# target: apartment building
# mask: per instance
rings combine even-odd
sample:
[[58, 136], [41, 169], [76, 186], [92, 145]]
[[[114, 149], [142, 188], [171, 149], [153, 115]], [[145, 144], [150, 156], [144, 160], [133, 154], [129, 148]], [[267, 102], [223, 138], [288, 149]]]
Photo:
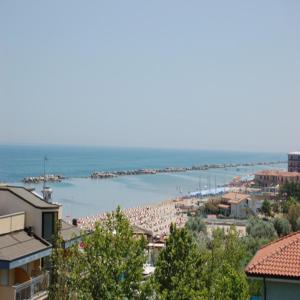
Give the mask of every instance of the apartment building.
[[80, 232], [78, 228], [67, 223], [62, 220], [62, 206], [45, 200], [37, 194], [23, 187], [11, 186], [0, 186], [0, 300], [39, 300], [47, 298], [47, 290], [49, 282], [49, 275], [47, 271], [47, 266], [49, 262], [49, 256], [52, 251], [52, 243], [59, 230], [62, 238], [64, 247], [67, 248], [80, 239]]
[[290, 172], [275, 170], [264, 170], [262, 171], [258, 171], [255, 175], [255, 181], [256, 185], [264, 187], [275, 186], [283, 184], [286, 182], [291, 182], [300, 183], [300, 173], [298, 172]]
[[292, 152], [288, 153], [288, 171], [291, 172], [300, 172], [300, 152]]

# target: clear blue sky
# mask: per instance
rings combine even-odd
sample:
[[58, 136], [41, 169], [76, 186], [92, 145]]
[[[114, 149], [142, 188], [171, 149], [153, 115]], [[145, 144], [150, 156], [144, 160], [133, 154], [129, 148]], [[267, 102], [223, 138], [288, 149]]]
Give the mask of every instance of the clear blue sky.
[[130, 146], [281, 151], [300, 149], [300, 1], [164, 1], [27, 1], [1, 0], [0, 8], [0, 143], [54, 144], [105, 145]]

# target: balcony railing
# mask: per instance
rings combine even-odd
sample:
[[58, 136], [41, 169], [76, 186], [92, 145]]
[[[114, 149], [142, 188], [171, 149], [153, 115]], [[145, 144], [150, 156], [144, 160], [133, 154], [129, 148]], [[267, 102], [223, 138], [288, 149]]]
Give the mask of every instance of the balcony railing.
[[14, 286], [16, 293], [16, 300], [23, 300], [38, 299], [38, 296], [41, 295], [46, 294], [49, 284], [49, 273], [45, 273], [43, 274], [38, 276], [31, 279], [31, 280], [18, 285]]

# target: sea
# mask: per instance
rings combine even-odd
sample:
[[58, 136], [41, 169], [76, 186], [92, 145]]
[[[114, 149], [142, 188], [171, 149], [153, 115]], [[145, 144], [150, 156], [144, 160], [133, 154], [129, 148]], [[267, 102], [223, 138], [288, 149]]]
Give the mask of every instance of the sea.
[[202, 189], [212, 188], [218, 185], [223, 185], [229, 182], [236, 176], [243, 176], [252, 174], [261, 169], [287, 169], [287, 164], [283, 163], [267, 166], [255, 166], [182, 172], [178, 173], [163, 173], [152, 175], [135, 175], [104, 179], [89, 179], [90, 174], [95, 171], [110, 171], [152, 168], [181, 167], [190, 167], [194, 165], [229, 163], [251, 163], [277, 161], [287, 161], [287, 153], [268, 153], [228, 151], [161, 149], [105, 147], [60, 146], [0, 145], [0, 182], [34, 188], [39, 194], [42, 188], [42, 184], [23, 184], [22, 179], [28, 176], [38, 176], [44, 174], [44, 162], [47, 174], [58, 174], [63, 175], [67, 178], [61, 182], [47, 184], [53, 191], [53, 201], [63, 204], [63, 213], [65, 218], [83, 217], [113, 210], [119, 205], [123, 208], [134, 207], [155, 203], [190, 193]]

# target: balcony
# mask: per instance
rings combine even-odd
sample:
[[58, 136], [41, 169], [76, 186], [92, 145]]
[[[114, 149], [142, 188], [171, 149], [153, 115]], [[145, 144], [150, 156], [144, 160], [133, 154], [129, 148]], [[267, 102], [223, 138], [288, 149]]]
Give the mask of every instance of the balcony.
[[15, 300], [39, 300], [46, 299], [48, 294], [49, 280], [49, 274], [48, 272], [33, 278], [30, 280], [21, 284], [16, 285], [14, 286], [13, 287], [15, 291]]

